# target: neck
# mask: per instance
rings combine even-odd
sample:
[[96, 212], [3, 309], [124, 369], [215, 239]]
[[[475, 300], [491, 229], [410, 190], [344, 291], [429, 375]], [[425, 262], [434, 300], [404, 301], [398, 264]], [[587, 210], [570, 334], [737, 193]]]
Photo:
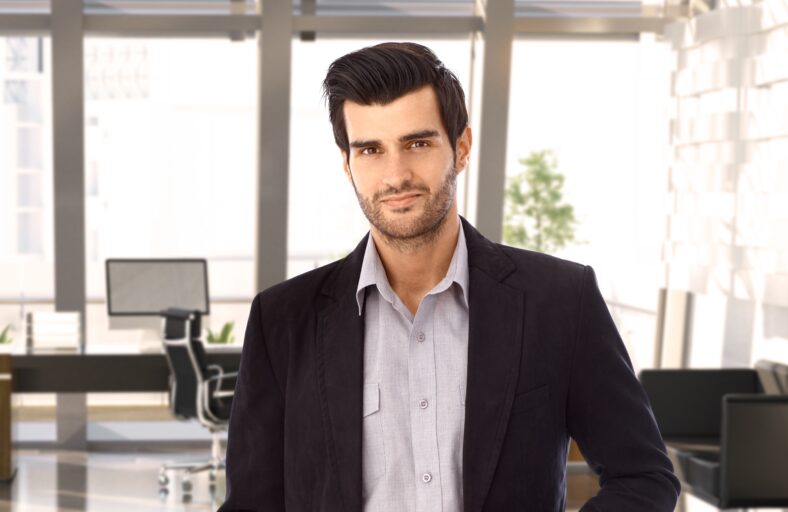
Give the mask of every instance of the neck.
[[446, 274], [456, 247], [460, 227], [460, 222], [455, 203], [439, 226], [434, 230], [424, 235], [418, 240], [408, 240], [406, 244], [401, 241], [389, 239], [372, 227], [371, 232], [378, 253], [387, 275], [388, 280], [393, 289], [414, 315], [421, 300]]

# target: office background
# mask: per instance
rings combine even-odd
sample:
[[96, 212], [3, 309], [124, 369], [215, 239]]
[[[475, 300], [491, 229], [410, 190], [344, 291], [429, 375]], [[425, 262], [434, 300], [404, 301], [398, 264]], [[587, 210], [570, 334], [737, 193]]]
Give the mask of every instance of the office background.
[[[104, 263], [107, 258], [207, 257], [210, 270], [211, 328], [233, 320], [235, 340], [242, 341], [250, 300], [259, 289], [346, 255], [366, 231], [366, 223], [343, 173], [319, 87], [329, 62], [348, 51], [387, 40], [412, 40], [427, 45], [457, 74], [467, 94], [475, 142], [471, 167], [459, 183], [460, 212], [491, 238], [501, 240], [506, 178], [524, 170], [517, 161], [538, 150], [552, 150], [565, 180], [564, 193], [579, 219], [576, 241], [555, 254], [592, 265], [636, 369], [682, 367], [751, 367], [759, 358], [788, 363], [788, 30], [788, 5], [785, 0], [693, 2], [510, 0], [503, 1], [175, 0], [0, 1], [0, 330], [10, 324], [13, 351], [23, 349], [25, 314], [34, 311], [78, 311], [83, 315], [85, 348], [92, 351], [134, 349], [140, 332], [110, 329], [106, 309]], [[164, 394], [88, 395], [87, 406], [162, 404]], [[18, 394], [13, 399], [16, 408], [52, 407], [54, 396]]]

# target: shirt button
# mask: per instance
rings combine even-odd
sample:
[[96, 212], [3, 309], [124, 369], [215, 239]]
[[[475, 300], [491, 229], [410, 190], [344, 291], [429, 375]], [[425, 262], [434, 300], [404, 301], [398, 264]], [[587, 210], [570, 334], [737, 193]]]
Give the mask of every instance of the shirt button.
[[430, 482], [432, 478], [430, 473], [424, 473], [422, 476], [422, 480], [424, 483], [428, 483]]
[[424, 342], [426, 338], [425, 334], [423, 332], [419, 332], [417, 335], [417, 341], [420, 342]]
[[419, 405], [421, 409], [426, 409], [428, 406], [428, 401], [425, 399], [423, 399], [419, 401]]

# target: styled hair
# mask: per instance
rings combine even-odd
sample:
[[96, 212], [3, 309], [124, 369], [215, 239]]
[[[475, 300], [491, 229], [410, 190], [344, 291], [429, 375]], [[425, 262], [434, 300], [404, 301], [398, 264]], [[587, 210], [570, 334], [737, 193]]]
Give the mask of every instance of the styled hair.
[[339, 148], [349, 156], [349, 144], [343, 108], [346, 99], [362, 105], [386, 105], [408, 93], [430, 84], [434, 89], [437, 97], [443, 126], [449, 138], [452, 150], [456, 150], [456, 141], [468, 124], [468, 117], [463, 90], [457, 78], [436, 56], [428, 47], [411, 42], [386, 42], [350, 53], [339, 58], [330, 65], [323, 83], [324, 96], [327, 100], [335, 141]]

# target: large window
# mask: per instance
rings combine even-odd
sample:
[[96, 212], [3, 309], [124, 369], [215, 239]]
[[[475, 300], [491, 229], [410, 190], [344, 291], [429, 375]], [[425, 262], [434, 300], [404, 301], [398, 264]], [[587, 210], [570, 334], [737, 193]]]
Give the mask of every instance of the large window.
[[669, 51], [667, 45], [644, 37], [643, 41], [625, 40], [518, 40], [514, 41], [507, 152], [507, 175], [512, 176], [526, 169], [518, 162], [534, 152], [548, 150], [556, 157], [557, 169], [565, 178], [563, 189], [565, 202], [573, 206], [577, 221], [576, 242], [557, 252], [558, 256], [594, 266], [601, 288], [636, 366], [652, 366], [658, 292], [661, 273], [660, 242], [664, 234], [664, 199], [667, 176], [666, 161], [668, 143]]
[[[337, 40], [328, 39], [315, 42], [293, 41], [293, 57], [291, 103], [288, 241], [288, 278], [347, 255], [368, 230], [368, 223], [358, 205], [354, 192], [343, 171], [340, 153], [335, 143], [326, 105], [322, 99], [321, 85], [330, 63], [344, 54], [394, 38], [377, 40], [361, 39]], [[456, 74], [467, 94], [470, 75], [470, 39], [454, 40], [416, 40], [430, 48]], [[464, 199], [464, 179], [458, 181], [458, 195]]]
[[86, 95], [86, 241], [88, 310], [87, 337], [89, 345], [132, 343], [142, 335], [140, 331], [109, 330], [106, 312], [104, 263], [107, 258], [147, 258], [196, 257], [208, 259], [212, 308], [208, 325], [215, 329], [227, 321], [235, 321], [235, 338], [242, 338], [254, 285], [254, 261], [257, 51], [255, 41], [148, 39], [87, 39], [85, 45]]
[[24, 345], [24, 319], [27, 312], [42, 309], [51, 309], [54, 292], [51, 130], [52, 123], [51, 104], [50, 40], [39, 36], [0, 37], [0, 88], [2, 95], [0, 106], [0, 332], [10, 325], [9, 331], [14, 341], [13, 350], [22, 350]]

